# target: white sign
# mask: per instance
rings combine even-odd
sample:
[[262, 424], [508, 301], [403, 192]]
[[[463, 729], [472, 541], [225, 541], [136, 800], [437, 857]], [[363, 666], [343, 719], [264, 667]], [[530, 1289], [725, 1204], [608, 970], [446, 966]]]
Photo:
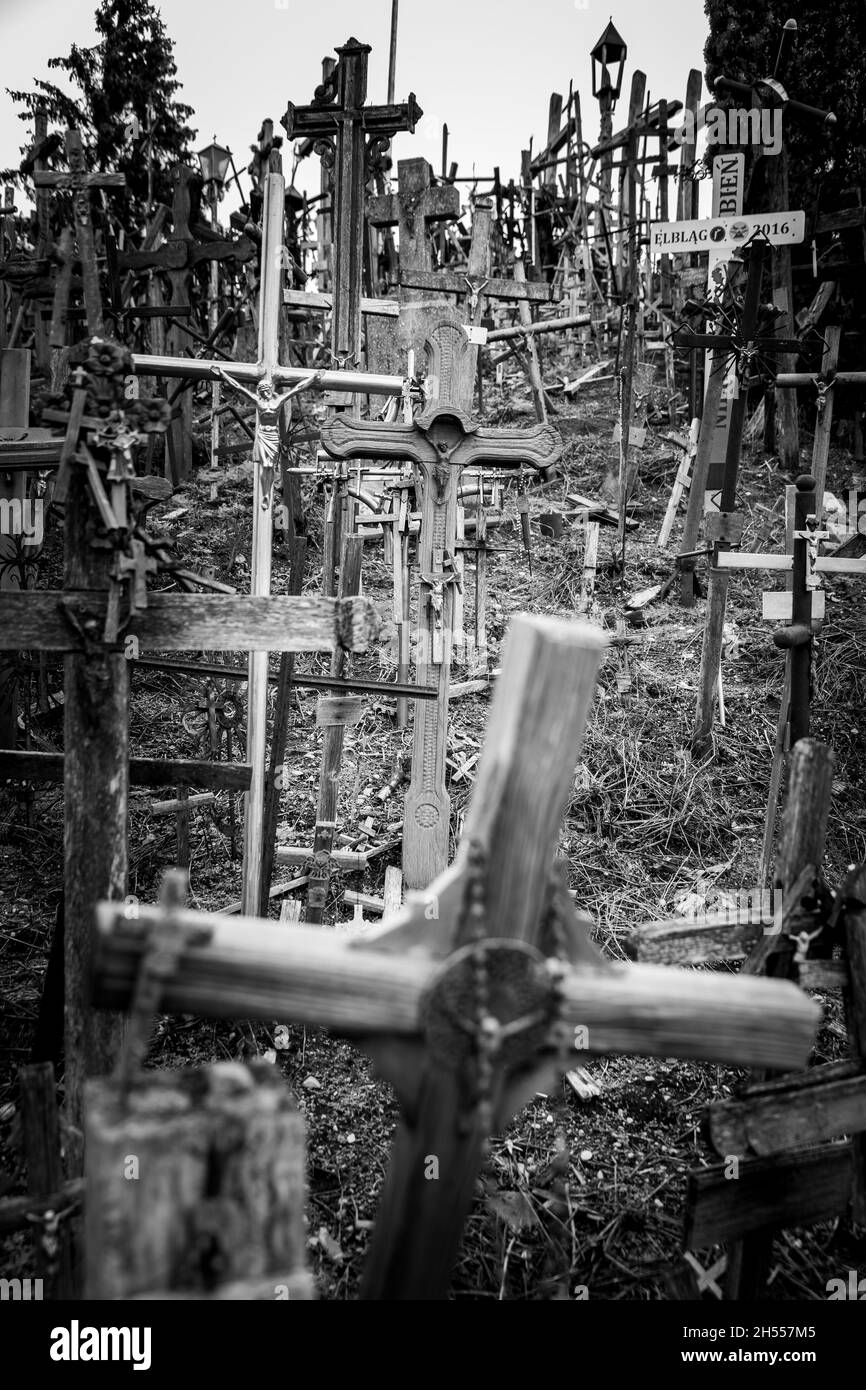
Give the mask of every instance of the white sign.
[[772, 245], [800, 244], [805, 238], [805, 211], [784, 211], [779, 212], [712, 218], [703, 220], [652, 224], [650, 239], [650, 254], [679, 254], [716, 250], [730, 250], [742, 246], [757, 232], [762, 232]]

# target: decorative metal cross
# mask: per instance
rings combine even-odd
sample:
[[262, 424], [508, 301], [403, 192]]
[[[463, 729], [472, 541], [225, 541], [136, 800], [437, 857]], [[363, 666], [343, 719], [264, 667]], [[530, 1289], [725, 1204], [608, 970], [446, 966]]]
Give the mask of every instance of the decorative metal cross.
[[369, 47], [352, 38], [336, 51], [340, 59], [329, 78], [317, 88], [311, 106], [296, 106], [290, 101], [281, 122], [290, 140], [307, 137], [315, 140], [314, 149], [335, 172], [334, 203], [334, 306], [331, 351], [338, 362], [353, 363], [360, 347], [360, 307], [362, 287], [365, 188], [369, 167], [383, 154], [395, 132], [407, 130], [414, 133], [415, 124], [423, 113], [411, 92], [407, 103], [365, 107]]
[[512, 468], [526, 462], [540, 469], [555, 463], [562, 451], [561, 438], [551, 426], [538, 426], [526, 431], [481, 428], [456, 403], [463, 389], [471, 346], [461, 324], [445, 319], [430, 331], [427, 347], [431, 399], [415, 422], [388, 424], [337, 417], [322, 427], [323, 446], [332, 457], [412, 460], [421, 478], [422, 510], [418, 549], [420, 579], [417, 684], [438, 686], [439, 700], [417, 707], [411, 785], [405, 801], [403, 875], [408, 888], [423, 888], [446, 866], [448, 854], [450, 800], [445, 788], [446, 731], [453, 620], [453, 587], [457, 579], [456, 553], [458, 486], [462, 469], [473, 464]]

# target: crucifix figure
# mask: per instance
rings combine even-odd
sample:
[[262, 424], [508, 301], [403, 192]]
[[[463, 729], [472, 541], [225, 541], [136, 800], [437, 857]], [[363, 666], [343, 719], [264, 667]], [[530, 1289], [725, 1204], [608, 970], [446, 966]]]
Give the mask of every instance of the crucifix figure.
[[464, 467], [480, 464], [512, 469], [526, 462], [539, 470], [555, 463], [562, 452], [561, 438], [551, 426], [539, 426], [523, 431], [481, 428], [461, 409], [473, 352], [462, 324], [444, 316], [427, 335], [429, 403], [414, 422], [389, 424], [336, 417], [323, 427], [321, 442], [331, 457], [409, 460], [416, 466], [421, 483], [422, 511], [418, 548], [420, 581], [417, 669], [418, 685], [436, 685], [439, 699], [416, 708], [412, 779], [404, 807], [404, 881], [409, 889], [423, 888], [447, 865], [450, 821], [450, 800], [445, 787], [445, 762], [453, 619], [454, 587], [459, 580], [457, 561], [457, 513], [459, 478]]
[[271, 505], [274, 480], [280, 456], [281, 445], [279, 425], [282, 409], [290, 399], [304, 390], [315, 389], [320, 385], [321, 373], [312, 372], [301, 382], [281, 393], [276, 390], [272, 379], [268, 376], [261, 378], [254, 393], [234, 379], [224, 368], [217, 368], [218, 375], [232, 387], [252, 402], [256, 409], [256, 426], [253, 450], [253, 461], [260, 474], [261, 508], [266, 511]]
[[177, 949], [153, 1007], [228, 1017], [287, 1018], [298, 1024], [329, 1028], [361, 1045], [398, 1092], [401, 1116], [360, 1297], [369, 1300], [444, 1299], [489, 1137], [502, 1129], [538, 1090], [549, 1091], [579, 1052], [675, 1056], [778, 1068], [805, 1064], [819, 1017], [819, 1006], [789, 981], [611, 963], [600, 956], [586, 936], [589, 919], [575, 912], [554, 856], [604, 641], [603, 633], [587, 624], [520, 614], [511, 623], [464, 835], [454, 864], [380, 929], [353, 940], [309, 928], [140, 904], [131, 915], [121, 903], [99, 903], [95, 991], [97, 1005], [127, 1007], [154, 946], [169, 928]]

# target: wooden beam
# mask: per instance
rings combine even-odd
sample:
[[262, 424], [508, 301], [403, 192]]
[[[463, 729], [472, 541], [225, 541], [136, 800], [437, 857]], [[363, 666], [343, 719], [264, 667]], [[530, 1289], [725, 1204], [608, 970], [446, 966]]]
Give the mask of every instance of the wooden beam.
[[802, 1074], [789, 1075], [747, 1087], [742, 1095], [734, 1099], [713, 1103], [708, 1112], [711, 1137], [716, 1152], [724, 1157], [753, 1153], [759, 1156], [767, 1156], [800, 1147], [811, 1147], [826, 1141], [866, 1130], [866, 1075], [857, 1063], [844, 1062], [811, 1068]]
[[[439, 966], [436, 958], [383, 948], [389, 929], [398, 941], [409, 926], [432, 936], [436, 923], [425, 917], [426, 897], [421, 894], [381, 928], [353, 945], [313, 928], [298, 927], [288, 934], [276, 923], [183, 909], [175, 914], [178, 928], [190, 938], [164, 994], [164, 1012], [197, 1012], [220, 1017], [287, 1018], [311, 1026], [332, 1028], [353, 1039], [379, 1033], [419, 1036], [425, 998]], [[821, 1010], [791, 982], [673, 970], [655, 966], [630, 965], [573, 971], [564, 981], [562, 1018], [570, 1037], [579, 1026], [589, 1031], [587, 1052], [672, 1056], [777, 1068], [804, 1065]], [[102, 902], [97, 909], [96, 1003], [104, 1007], [127, 1007], [150, 930], [165, 916], [160, 906], [138, 904], [129, 918], [123, 903]], [[538, 898], [515, 915], [515, 926], [538, 917]], [[441, 892], [437, 897], [440, 915], [448, 911]], [[491, 920], [506, 923], [511, 915], [501, 912]]]
[[[379, 631], [379, 621], [372, 602], [358, 597], [341, 606], [334, 600], [316, 596], [243, 596], [148, 593], [148, 607], [135, 616], [127, 627], [122, 642], [136, 637], [139, 648], [166, 651], [219, 650], [258, 651], [331, 651], [345, 645], [347, 650], [364, 651]], [[30, 591], [5, 595], [0, 630], [0, 650], [31, 648], [46, 651], [78, 651], [84, 646], [74, 626], [63, 615], [66, 610], [98, 641], [105, 619], [108, 597], [88, 592]]]
[[721, 1163], [690, 1173], [683, 1247], [696, 1250], [735, 1240], [754, 1233], [792, 1225], [805, 1226], [839, 1215], [845, 1208], [852, 1188], [853, 1150], [849, 1142], [774, 1157], [739, 1160], [737, 1181], [731, 1181], [729, 1164]]
[[[180, 759], [134, 758], [129, 759], [129, 780], [131, 786], [159, 787], [178, 784], [188, 786], [240, 792], [248, 788], [250, 780], [250, 764]], [[17, 780], [48, 782], [59, 782], [63, 780], [64, 754], [22, 750], [13, 752], [0, 751], [0, 781]]]

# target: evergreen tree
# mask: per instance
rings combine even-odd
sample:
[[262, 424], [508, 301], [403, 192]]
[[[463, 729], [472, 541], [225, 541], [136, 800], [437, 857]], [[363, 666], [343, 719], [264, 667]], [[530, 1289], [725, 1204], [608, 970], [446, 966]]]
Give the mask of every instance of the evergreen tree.
[[[50, 126], [79, 128], [94, 169], [124, 172], [127, 188], [110, 195], [115, 216], [129, 232], [141, 231], [149, 196], [152, 202], [172, 201], [168, 172], [173, 162], [190, 159], [189, 145], [196, 132], [186, 124], [194, 110], [175, 99], [182, 85], [177, 80], [173, 41], [168, 36], [159, 13], [150, 0], [103, 0], [94, 18], [100, 40], [92, 49], [73, 45], [68, 56], [49, 60], [49, 68], [64, 71], [73, 87], [71, 96], [49, 81], [35, 78], [35, 91], [8, 91], [11, 98], [22, 106], [18, 118], [32, 126], [36, 110], [44, 109]], [[15, 179], [15, 170], [2, 177]]]
[[791, 97], [836, 114], [836, 127], [823, 126], [817, 121], [783, 120], [783, 136], [789, 157], [790, 207], [810, 209], [817, 203], [825, 212], [856, 202], [856, 189], [866, 190], [866, 146], [862, 135], [866, 122], [866, 2], [860, 0], [730, 0], [704, 0], [710, 33], [705, 49], [706, 77], [711, 86], [718, 74], [749, 82], [772, 74], [784, 22], [790, 18], [798, 23], [798, 40], [782, 82]]

